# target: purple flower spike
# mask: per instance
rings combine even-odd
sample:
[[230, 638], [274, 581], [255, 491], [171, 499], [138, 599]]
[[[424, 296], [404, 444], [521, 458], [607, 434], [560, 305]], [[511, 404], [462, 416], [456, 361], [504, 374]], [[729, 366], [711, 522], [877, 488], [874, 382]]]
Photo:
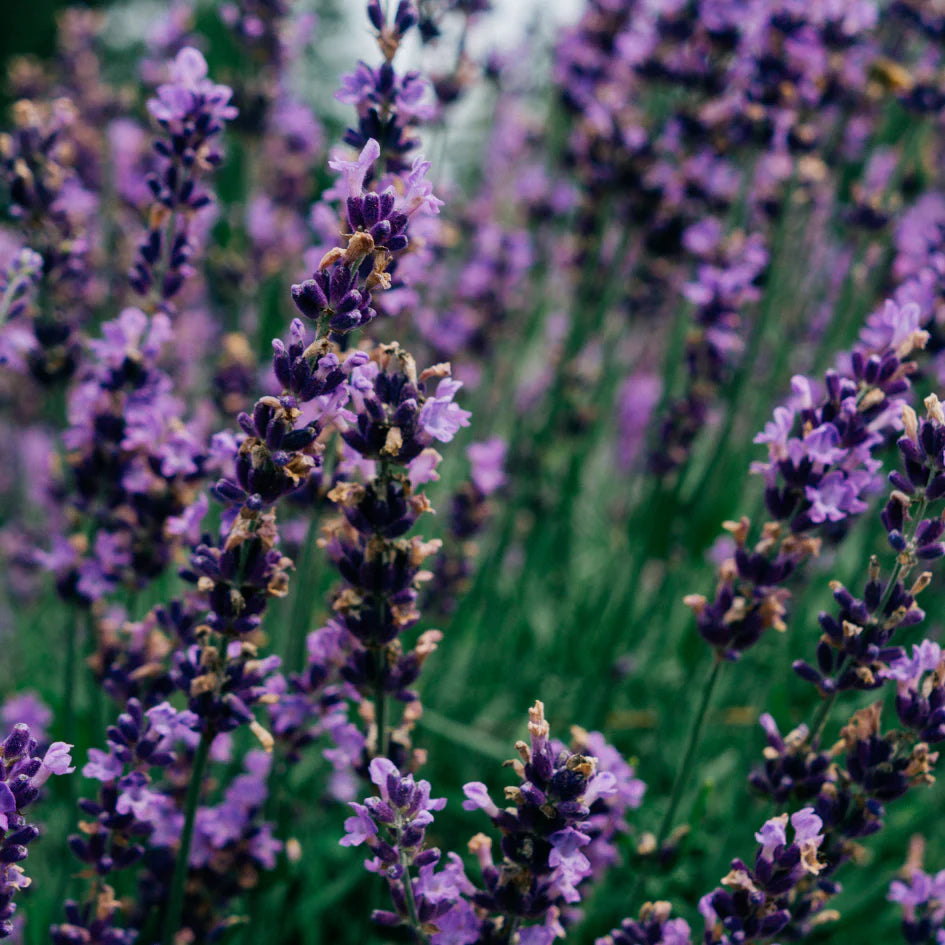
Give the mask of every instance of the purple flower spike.
[[17, 907], [12, 898], [18, 890], [27, 887], [30, 882], [21, 865], [28, 857], [28, 847], [39, 835], [39, 829], [27, 820], [23, 811], [39, 797], [41, 788], [51, 774], [64, 775], [76, 770], [71, 764], [70, 745], [60, 742], [54, 743], [42, 757], [37, 753], [37, 743], [26, 724], [17, 723], [0, 746], [0, 938], [10, 937], [14, 929], [12, 918]]

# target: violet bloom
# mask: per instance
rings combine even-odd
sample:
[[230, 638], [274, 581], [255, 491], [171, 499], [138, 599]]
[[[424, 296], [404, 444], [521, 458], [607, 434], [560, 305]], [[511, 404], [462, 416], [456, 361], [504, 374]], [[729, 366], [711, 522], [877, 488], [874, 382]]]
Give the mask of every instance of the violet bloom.
[[23, 691], [14, 694], [7, 698], [0, 709], [0, 723], [7, 728], [11, 728], [19, 722], [26, 724], [29, 728], [32, 736], [40, 745], [47, 742], [47, 731], [53, 719], [52, 711], [35, 691]]
[[739, 942], [773, 940], [791, 919], [790, 894], [805, 876], [818, 874], [825, 866], [818, 858], [818, 851], [823, 841], [823, 823], [812, 808], [805, 808], [789, 817], [794, 837], [789, 841], [787, 833], [788, 815], [784, 814], [767, 821], [755, 836], [760, 845], [752, 869], [739, 859], [733, 860], [731, 871], [722, 881], [724, 886], [703, 897], [698, 906], [706, 922], [705, 945], [734, 945]]
[[132, 288], [142, 296], [153, 295], [156, 305], [167, 307], [183, 286], [195, 248], [191, 240], [191, 217], [212, 202], [212, 195], [198, 186], [199, 178], [216, 167], [223, 159], [216, 140], [227, 122], [236, 117], [237, 109], [229, 104], [232, 92], [229, 87], [213, 83], [207, 76], [207, 65], [202, 53], [191, 47], [184, 47], [170, 65], [170, 82], [158, 86], [157, 97], [148, 100], [148, 111], [166, 135], [155, 141], [154, 147], [159, 157], [160, 167], [147, 181], [154, 200], [150, 209], [148, 230], [140, 245], [129, 278]]
[[461, 408], [452, 400], [463, 383], [445, 377], [438, 384], [434, 395], [427, 397], [417, 418], [419, 425], [428, 436], [442, 442], [450, 442], [462, 427], [469, 425], [471, 413]]
[[[720, 567], [720, 579], [713, 601], [694, 594], [685, 599], [695, 613], [700, 634], [726, 658], [735, 659], [769, 628], [783, 629], [789, 592], [783, 585], [804, 560], [817, 553], [821, 541], [813, 533], [826, 522], [844, 522], [868, 508], [863, 497], [876, 486], [880, 463], [873, 453], [897, 427], [910, 390], [911, 352], [925, 346], [929, 336], [905, 307], [896, 306], [892, 316], [888, 307], [883, 310], [897, 325], [883, 347], [872, 351], [863, 340], [848, 357], [848, 366], [826, 372], [820, 396], [814, 395], [815, 386], [807, 378], [794, 377], [791, 405], [779, 407], [756, 441], [768, 445], [768, 461], [752, 463], [752, 471], [765, 477], [765, 503], [771, 519], [761, 539], [753, 548], [747, 543], [751, 523], [746, 519], [726, 525], [736, 539], [736, 553]], [[917, 537], [932, 556], [939, 551], [938, 525], [930, 522]], [[888, 529], [894, 541], [903, 511], [898, 499], [887, 507]]]
[[9, 938], [15, 931], [13, 919], [16, 908], [13, 898], [17, 891], [30, 885], [30, 879], [25, 875], [22, 865], [28, 855], [28, 847], [40, 834], [39, 828], [27, 820], [24, 812], [39, 796], [41, 788], [50, 775], [65, 775], [73, 772], [70, 751], [73, 746], [57, 741], [41, 757], [37, 752], [37, 743], [26, 724], [17, 723], [0, 746], [0, 938]]
[[506, 484], [505, 461], [508, 448], [506, 441], [499, 437], [494, 437], [486, 441], [473, 443], [468, 446], [466, 452], [471, 465], [470, 479], [482, 495], [489, 496]]
[[382, 142], [384, 164], [388, 173], [402, 173], [407, 166], [406, 158], [418, 142], [412, 132], [416, 123], [430, 119], [436, 110], [425, 101], [428, 83], [418, 72], [397, 73], [392, 62], [403, 38], [416, 25], [417, 17], [413, 2], [400, 0], [392, 21], [388, 23], [379, 3], [368, 3], [368, 17], [378, 34], [378, 46], [386, 61], [375, 69], [361, 61], [355, 71], [342, 77], [342, 88], [335, 94], [338, 100], [355, 106], [357, 111], [357, 125], [347, 129], [344, 137], [345, 143], [360, 149], [371, 139]]
[[883, 674], [884, 678], [896, 680], [897, 685], [896, 706], [897, 714], [903, 726], [914, 731], [922, 741], [933, 744], [945, 741], [945, 660], [939, 645], [929, 640], [925, 640], [914, 648], [912, 657], [903, 656], [889, 663], [889, 667]]
[[372, 290], [390, 289], [399, 258], [410, 243], [409, 228], [411, 215], [423, 208], [428, 212], [436, 211], [440, 202], [433, 197], [428, 185], [418, 176], [406, 185], [406, 197], [400, 197], [392, 184], [378, 192], [367, 187], [366, 181], [373, 173], [381, 152], [379, 143], [373, 137], [365, 143], [356, 161], [331, 160], [328, 165], [342, 175], [343, 185], [339, 191], [325, 196], [345, 197], [345, 215], [348, 223], [345, 247], [335, 246], [324, 254], [311, 278], [292, 286], [293, 301], [302, 315], [316, 323], [321, 331], [327, 329], [339, 335], [364, 326], [377, 315], [372, 306]]
[[566, 750], [549, 740], [549, 728], [540, 701], [529, 711], [530, 743], [518, 742], [516, 748], [522, 758], [513, 765], [522, 783], [506, 789], [506, 797], [516, 805], [502, 810], [492, 801], [485, 786], [477, 781], [464, 785], [465, 810], [482, 809], [502, 833], [503, 862], [493, 863], [487, 838], [478, 845], [485, 889], [476, 893], [474, 902], [493, 916], [510, 916], [548, 928], [549, 921], [554, 925], [563, 906], [581, 901], [580, 885], [593, 871], [587, 854], [593, 837], [588, 830], [593, 806], [598, 799], [607, 799], [618, 791], [617, 779], [612, 772], [599, 772], [596, 758]]
[[422, 928], [437, 928], [441, 917], [452, 910], [464, 891], [472, 891], [458, 857], [452, 857], [449, 866], [437, 872], [435, 868], [440, 859], [440, 850], [424, 847], [426, 829], [433, 821], [433, 812], [442, 810], [446, 803], [444, 798], [430, 798], [430, 784], [426, 780], [415, 781], [412, 775], [403, 775], [391, 761], [385, 758], [374, 758], [369, 767], [371, 780], [378, 789], [379, 796], [367, 798], [363, 804], [350, 803], [354, 815], [345, 821], [346, 835], [339, 841], [344, 847], [366, 844], [375, 856], [364, 864], [368, 870], [381, 874], [388, 880], [395, 911], [376, 910], [371, 917], [384, 926], [410, 925], [416, 933]]
[[888, 900], [899, 904], [902, 910], [902, 930], [905, 941], [911, 945], [925, 945], [934, 941], [940, 945], [945, 942], [945, 930], [942, 926], [945, 921], [945, 869], [931, 875], [915, 867], [905, 880], [894, 880], [889, 887]]
[[690, 926], [683, 918], [670, 918], [672, 907], [669, 902], [659, 901], [645, 904], [640, 911], [639, 920], [624, 919], [620, 927], [613, 930], [606, 936], [596, 940], [595, 945], [692, 945]]
[[72, 505], [85, 517], [93, 534], [92, 555], [56, 574], [60, 593], [86, 602], [100, 598], [120, 585], [142, 586], [164, 570], [179, 542], [165, 528], [169, 519], [182, 515], [190, 504], [193, 484], [201, 478], [204, 459], [201, 442], [181, 421], [185, 407], [174, 394], [171, 379], [158, 363], [170, 337], [170, 322], [162, 312], [149, 319], [142, 311], [128, 307], [114, 320], [102, 324], [102, 337], [89, 343], [94, 357], [68, 399], [68, 429], [62, 434], [68, 453]]
[[[915, 604], [915, 597], [930, 583], [932, 572], [923, 572], [908, 590], [905, 583], [911, 569], [920, 562], [933, 561], [945, 555], [945, 524], [939, 515], [945, 496], [945, 412], [934, 393], [926, 398], [927, 416], [920, 421], [910, 406], [902, 405], [903, 436], [897, 441], [904, 468], [888, 474], [893, 488], [880, 516], [890, 545], [897, 555], [894, 585], [883, 585], [878, 561], [872, 561], [862, 600], [855, 599], [838, 581], [833, 585], [834, 595], [842, 610], [837, 618], [822, 612], [819, 619], [825, 635], [817, 649], [817, 667], [802, 661], [795, 662], [795, 672], [818, 686], [824, 696], [844, 688], [877, 689], [889, 675], [885, 665], [895, 663], [900, 668], [906, 655], [895, 638], [896, 632], [922, 621], [925, 613]], [[908, 709], [902, 705], [910, 726], [921, 729], [926, 740], [939, 740], [936, 695], [931, 704], [918, 702]]]

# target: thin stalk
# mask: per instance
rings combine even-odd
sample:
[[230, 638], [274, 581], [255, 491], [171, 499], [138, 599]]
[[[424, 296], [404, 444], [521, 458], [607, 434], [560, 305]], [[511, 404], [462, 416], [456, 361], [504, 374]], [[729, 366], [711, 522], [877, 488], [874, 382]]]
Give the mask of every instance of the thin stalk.
[[75, 699], [77, 656], [76, 623], [71, 614], [67, 618], [65, 624], [65, 653], [63, 691], [63, 720], [65, 741], [74, 745], [75, 725]]
[[669, 805], [661, 823], [657, 838], [657, 848], [662, 847], [672, 827], [672, 823], [689, 779], [690, 768], [700, 743], [708, 710], [720, 673], [723, 662], [717, 655], [703, 689], [701, 701], [696, 715], [693, 720], [685, 752], [682, 763], [676, 774]]
[[214, 734], [206, 729], [202, 734], [195, 753], [192, 774], [185, 801], [185, 818], [173, 875], [162, 941], [163, 945], [172, 945], [173, 940], [180, 927], [183, 905], [184, 891], [189, 865], [189, 856], [194, 830], [196, 813], [204, 775]]
[[519, 916], [512, 916], [506, 915], [503, 936], [504, 942], [510, 945], [513, 941], [521, 920]]
[[405, 851], [401, 851], [400, 859], [403, 870], [402, 881], [406, 906], [410, 924], [418, 942], [422, 945], [427, 945], [429, 940], [421, 925], [413, 892], [408, 858]]
[[95, 674], [92, 670], [90, 661], [94, 660], [98, 650], [95, 617], [90, 609], [85, 611], [84, 632], [85, 671], [82, 675], [88, 688], [89, 698], [89, 715], [93, 732], [100, 733], [104, 728], [104, 715], [103, 704], [104, 692]]
[[[314, 566], [318, 557], [314, 554], [317, 534], [314, 518], [316, 512], [312, 510], [300, 550], [296, 571], [299, 579], [291, 609], [288, 630], [288, 638], [283, 649], [289, 668], [301, 672], [305, 667], [306, 639], [312, 613], [312, 594], [315, 587]], [[283, 647], [275, 647], [277, 652]]]
[[[830, 712], [836, 700], [839, 691], [835, 689], [820, 705], [812, 721], [812, 733], [811, 744], [815, 746], [817, 745], [828, 720]], [[842, 670], [845, 663], [845, 658], [838, 666], [838, 675]]]
[[[376, 754], [380, 757], [387, 757], [389, 750], [389, 741], [387, 727], [387, 694], [384, 688], [383, 667], [387, 647], [378, 647], [375, 651], [378, 662], [376, 669], [376, 680], [374, 702], [377, 731], [376, 742]], [[386, 496], [388, 485], [391, 479], [391, 468], [389, 460], [383, 457], [380, 461], [380, 470], [377, 478], [379, 495]], [[383, 610], [383, 599], [381, 595], [375, 594], [379, 613]]]
[[[376, 753], [378, 757], [388, 757], [389, 745], [387, 726], [387, 695], [382, 683], [378, 683], [375, 689], [374, 703], [375, 711], [375, 720], [377, 729], [376, 744]], [[383, 651], [379, 651], [379, 656], [383, 657]]]
[[[657, 855], [668, 837], [678, 808], [689, 780], [690, 770], [698, 749], [704, 729], [704, 725], [708, 711], [720, 674], [723, 660], [716, 654], [710, 673], [705, 682], [699, 707], [692, 721], [686, 748], [682, 762], [676, 773], [669, 804], [659, 828], [656, 843]], [[635, 899], [642, 881], [643, 875], [641, 871], [637, 876], [629, 899]]]

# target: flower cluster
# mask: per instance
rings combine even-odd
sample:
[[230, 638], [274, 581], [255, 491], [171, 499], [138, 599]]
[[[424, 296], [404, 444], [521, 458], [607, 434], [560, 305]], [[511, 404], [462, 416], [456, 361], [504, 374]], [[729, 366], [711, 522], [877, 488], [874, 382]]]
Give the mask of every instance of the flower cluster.
[[938, 945], [945, 940], [945, 870], [931, 875], [914, 866], [903, 880], [895, 880], [890, 884], [888, 899], [901, 907], [903, 915], [902, 926], [903, 938], [908, 945]]
[[[455, 861], [438, 875], [434, 871], [441, 855], [437, 849], [423, 849], [426, 829], [433, 821], [433, 811], [442, 810], [446, 803], [445, 798], [430, 798], [430, 783], [424, 780], [415, 781], [411, 774], [403, 775], [392, 762], [385, 758], [375, 758], [370, 764], [370, 777], [380, 796], [367, 799], [364, 804], [350, 803], [355, 814], [344, 822], [346, 833], [340, 842], [344, 846], [357, 846], [365, 842], [375, 856], [364, 863], [366, 868], [387, 878], [396, 912], [378, 910], [373, 913], [374, 920], [389, 927], [407, 923], [417, 932], [426, 927], [436, 927], [437, 919], [451, 908], [456, 891], [450, 881], [455, 875], [462, 876], [461, 862]], [[411, 874], [412, 867], [418, 871], [415, 879]]]
[[200, 176], [214, 168], [223, 160], [216, 140], [227, 122], [237, 117], [237, 109], [229, 104], [232, 92], [228, 86], [214, 84], [207, 76], [208, 68], [202, 53], [191, 47], [185, 47], [177, 55], [170, 67], [170, 82], [158, 86], [157, 97], [148, 101], [149, 112], [165, 134], [153, 143], [160, 162], [159, 170], [147, 180], [154, 199], [148, 214], [147, 233], [141, 243], [129, 277], [132, 288], [141, 296], [150, 297], [155, 306], [167, 308], [180, 290], [189, 271], [189, 262], [194, 252], [190, 236], [190, 221], [194, 214], [211, 203], [212, 196], [199, 185]]
[[878, 560], [872, 560], [862, 600], [855, 597], [837, 581], [832, 587], [841, 612], [835, 617], [822, 612], [819, 619], [824, 634], [817, 651], [818, 668], [799, 660], [794, 668], [802, 677], [816, 684], [824, 695], [845, 688], [872, 689], [882, 685], [885, 666], [905, 655], [903, 649], [892, 641], [896, 631], [922, 622], [925, 613], [915, 605], [915, 597], [931, 582], [931, 572], [922, 572], [908, 591], [904, 583], [911, 569], [921, 561], [932, 561], [945, 553], [945, 545], [939, 541], [945, 526], [939, 517], [925, 518], [931, 506], [942, 499], [945, 477], [941, 475], [941, 460], [945, 439], [945, 419], [938, 398], [933, 394], [926, 398], [928, 416], [919, 422], [911, 406], [902, 406], [905, 434], [898, 442], [905, 472], [894, 470], [888, 476], [893, 489], [881, 515], [890, 546], [898, 553], [894, 571], [885, 585], [881, 580]]
[[841, 522], [867, 510], [863, 496], [875, 486], [879, 462], [872, 453], [895, 427], [910, 386], [908, 378], [915, 364], [905, 359], [914, 349], [924, 347], [929, 334], [919, 327], [920, 314], [917, 305], [888, 302], [882, 316], [892, 321], [892, 330], [878, 350], [868, 354], [859, 348], [851, 354], [849, 369], [827, 371], [819, 398], [808, 378], [794, 377], [791, 405], [776, 408], [774, 419], [755, 440], [768, 445], [769, 461], [756, 463], [751, 468], [765, 477], [765, 503], [773, 521], [765, 525], [762, 539], [750, 550], [747, 543], [750, 522], [746, 519], [726, 526], [735, 536], [737, 552], [721, 566], [715, 598], [711, 601], [697, 594], [687, 598], [703, 638], [730, 660], [755, 643], [767, 627], [782, 629], [788, 591], [783, 585], [804, 559], [818, 552], [821, 541], [811, 534], [828, 523]]
[[599, 800], [605, 801], [618, 791], [618, 777], [611, 771], [600, 771], [595, 757], [572, 752], [551, 741], [541, 701], [529, 711], [529, 744], [521, 741], [515, 745], [520, 757], [512, 764], [522, 783], [505, 789], [506, 798], [515, 805], [502, 810], [492, 801], [485, 785], [475, 781], [464, 786], [466, 810], [482, 809], [501, 832], [501, 863], [493, 863], [489, 838], [481, 836], [473, 843], [480, 863], [485, 888], [472, 896], [476, 905], [490, 914], [485, 925], [499, 933], [504, 922], [518, 923], [539, 920], [548, 933], [548, 942], [554, 935], [561, 909], [582, 899], [578, 886], [594, 871], [588, 855], [592, 841], [592, 809]]
[[792, 914], [785, 904], [802, 879], [809, 875], [816, 876], [824, 867], [818, 859], [818, 851], [823, 841], [823, 824], [812, 808], [805, 808], [789, 817], [794, 836], [789, 844], [787, 836], [788, 815], [784, 814], [767, 821], [755, 836], [760, 845], [752, 869], [739, 859], [732, 860], [731, 871], [722, 881], [726, 889], [717, 889], [700, 900], [700, 911], [705, 919], [707, 927], [705, 940], [708, 945], [720, 945], [749, 940], [771, 940], [785, 928]]
[[530, 744], [517, 742], [520, 759], [512, 763], [522, 780], [519, 786], [506, 788], [506, 798], [515, 805], [502, 810], [493, 803], [484, 784], [475, 781], [464, 786], [466, 810], [483, 809], [502, 833], [502, 863], [493, 862], [491, 840], [480, 832], [468, 844], [481, 866], [484, 888], [477, 888], [467, 877], [460, 857], [451, 852], [448, 865], [436, 871], [442, 855], [437, 848], [424, 848], [425, 831], [446, 800], [430, 800], [430, 784], [403, 775], [387, 758], [376, 758], [369, 764], [370, 775], [381, 796], [350, 805], [356, 814], [346, 821], [343, 845], [367, 844], [375, 855], [364, 865], [388, 878], [395, 910], [375, 912], [374, 920], [386, 925], [408, 924], [421, 938], [429, 935], [433, 945], [501, 940], [518, 933], [523, 941], [548, 944], [563, 933], [564, 909], [582, 899], [577, 886], [615, 861], [612, 839], [623, 826], [623, 812], [639, 804], [644, 789], [624, 760], [596, 733], [576, 732], [577, 745], [602, 749], [607, 770], [598, 770], [597, 758], [573, 752], [550, 740], [541, 702], [530, 710]]
[[47, 106], [23, 99], [14, 107], [15, 132], [0, 136], [0, 177], [9, 196], [9, 211], [23, 232], [23, 241], [42, 258], [43, 305], [30, 322], [31, 332], [19, 342], [26, 351], [26, 364], [31, 375], [42, 384], [56, 384], [69, 378], [77, 366], [78, 332], [88, 320], [88, 288], [90, 244], [95, 228], [96, 196], [85, 187], [76, 164], [76, 149], [72, 134], [77, 115], [75, 106], [69, 99], [58, 98]]
[[39, 828], [28, 821], [24, 811], [39, 797], [42, 786], [51, 775], [69, 774], [75, 770], [71, 765], [70, 745], [60, 742], [53, 743], [42, 757], [37, 751], [37, 743], [26, 724], [17, 723], [0, 745], [0, 938], [10, 937], [14, 932], [13, 916], [17, 906], [12, 900], [16, 892], [31, 884], [20, 864], [28, 857], [28, 845], [40, 836]]
[[176, 759], [170, 747], [178, 737], [191, 731], [196, 720], [190, 712], [178, 712], [165, 702], [145, 711], [138, 700], [131, 699], [108, 732], [108, 751], [90, 748], [88, 762], [83, 769], [83, 776], [101, 782], [98, 798], [79, 801], [81, 810], [90, 820], [82, 823], [82, 833], [70, 837], [70, 848], [75, 856], [90, 867], [91, 875], [104, 877], [116, 870], [128, 868], [143, 858], [146, 850], [144, 841], [170, 843], [179, 827], [179, 819], [172, 799], [154, 788], [151, 771], [167, 769]]
[[380, 2], [373, 0], [367, 6], [368, 17], [378, 36], [378, 45], [385, 59], [384, 63], [375, 70], [362, 61], [353, 73], [343, 76], [342, 87], [335, 95], [339, 101], [355, 105], [358, 119], [357, 127], [348, 128], [344, 137], [346, 143], [360, 150], [371, 138], [379, 142], [379, 154], [383, 153], [386, 170], [395, 173], [404, 169], [403, 157], [416, 146], [416, 140], [411, 137], [411, 126], [416, 121], [431, 117], [430, 106], [422, 101], [428, 84], [417, 71], [398, 75], [393, 66], [392, 61], [404, 37], [417, 24], [417, 12], [411, 0], [399, 0], [392, 22], [388, 22]]
[[[334, 598], [335, 618], [350, 636], [347, 659], [340, 675], [366, 698], [374, 696], [380, 710], [387, 695], [408, 703], [416, 698], [410, 687], [440, 636], [438, 630], [424, 633], [413, 649], [405, 652], [400, 637], [417, 623], [420, 615], [417, 606], [419, 584], [431, 576], [423, 567], [424, 561], [439, 548], [439, 542], [406, 536], [420, 515], [432, 509], [420, 486], [432, 478], [440, 456], [431, 446], [435, 441], [449, 442], [470, 417], [453, 399], [461, 385], [450, 378], [448, 365], [438, 365], [419, 373], [411, 356], [395, 344], [375, 349], [371, 359], [351, 372], [351, 414], [341, 435], [346, 446], [365, 471], [366, 482], [340, 481], [327, 496], [343, 514], [343, 519], [326, 525], [323, 545], [345, 582]], [[375, 752], [387, 755], [385, 720], [378, 710]], [[428, 382], [437, 380], [436, 389], [428, 392]]]
[[[322, 448], [319, 437], [338, 416], [349, 395], [347, 381], [353, 371], [366, 360], [363, 354], [356, 352], [342, 360], [326, 342], [307, 344], [305, 330], [301, 320], [294, 319], [288, 346], [278, 339], [273, 340], [273, 367], [276, 378], [283, 386], [282, 397], [264, 396], [255, 403], [252, 414], [241, 412], [237, 419], [243, 435], [235, 449], [235, 476], [221, 478], [212, 489], [214, 497], [230, 506], [254, 514], [303, 486], [308, 478], [319, 467]], [[303, 425], [296, 426], [303, 418], [303, 407], [313, 403], [315, 414]]]
[[85, 534], [78, 542], [87, 546], [88, 554], [76, 561], [75, 551], [64, 545], [46, 560], [56, 576], [61, 593], [89, 603], [122, 585], [141, 587], [166, 569], [180, 540], [172, 524], [193, 502], [195, 486], [202, 478], [205, 453], [196, 431], [182, 422], [183, 404], [173, 391], [172, 380], [159, 363], [172, 334], [168, 317], [160, 312], [150, 319], [139, 309], [130, 308], [102, 326], [102, 337], [89, 345], [93, 358], [70, 395], [68, 406], [69, 427], [63, 434], [70, 476], [67, 495], [84, 520]]

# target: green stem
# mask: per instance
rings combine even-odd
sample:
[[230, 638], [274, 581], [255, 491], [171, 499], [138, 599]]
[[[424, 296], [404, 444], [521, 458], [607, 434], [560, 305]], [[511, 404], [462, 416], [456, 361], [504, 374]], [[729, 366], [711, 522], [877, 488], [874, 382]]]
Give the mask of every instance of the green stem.
[[90, 608], [85, 613], [84, 625], [85, 629], [85, 661], [83, 677], [88, 688], [89, 698], [89, 715], [92, 731], [98, 733], [104, 730], [104, 713], [103, 704], [104, 692], [92, 669], [89, 661], [95, 658], [98, 651], [98, 643], [95, 618]]
[[700, 743], [708, 710], [720, 673], [724, 661], [716, 655], [709, 675], [703, 689], [701, 701], [696, 715], [693, 720], [683, 760], [675, 779], [668, 807], [661, 823], [657, 837], [657, 851], [661, 848], [668, 836], [676, 813], [689, 779], [690, 768]]
[[192, 772], [185, 803], [185, 818], [173, 875], [162, 941], [163, 945], [171, 945], [180, 927], [183, 908], [184, 891], [189, 865], [189, 857], [195, 823], [196, 813], [204, 775], [214, 734], [209, 730], [205, 730], [202, 734], [195, 753]]
[[[839, 691], [836, 688], [820, 705], [812, 721], [812, 731], [811, 744], [815, 746], [819, 744], [819, 740], [822, 734], [828, 720], [830, 712], [836, 700]], [[838, 666], [838, 675], [842, 671], [846, 659], [842, 659]]]
[[[388, 757], [389, 745], [387, 727], [387, 702], [386, 693], [382, 683], [378, 683], [375, 689], [374, 705], [375, 709], [375, 719], [377, 728], [376, 745], [376, 757]], [[383, 659], [383, 650], [378, 650], [379, 657]]]
[[423, 945], [427, 945], [429, 940], [420, 923], [416, 903], [414, 897], [409, 866], [409, 860], [405, 851], [401, 851], [400, 859], [403, 870], [401, 881], [403, 885], [405, 899], [410, 925], [418, 941]]
[[[693, 719], [683, 760], [676, 773], [669, 804], [660, 825], [656, 841], [655, 849], [658, 856], [670, 832], [679, 805], [688, 782], [690, 769], [700, 743], [707, 714], [723, 663], [722, 659], [716, 654], [711, 671], [705, 682], [699, 707]], [[643, 880], [643, 873], [639, 870], [629, 896], [630, 902], [635, 900]]]
[[510, 916], [506, 914], [503, 935], [503, 940], [508, 945], [512, 945], [513, 941], [521, 920], [519, 916]]
[[[383, 664], [386, 657], [386, 647], [378, 647], [374, 651], [378, 662], [375, 668], [376, 672], [376, 681], [374, 700], [377, 731], [376, 742], [376, 756], [381, 757], [387, 757], [389, 752], [389, 741], [387, 727], [387, 694], [384, 687], [384, 681]], [[377, 478], [377, 491], [379, 495], [386, 496], [388, 485], [391, 479], [391, 468], [390, 461], [384, 457], [379, 460], [380, 469]], [[383, 610], [383, 598], [379, 595], [374, 595], [377, 600], [378, 612]]]
[[74, 744], [75, 726], [75, 719], [74, 715], [77, 659], [77, 625], [71, 613], [67, 618], [65, 625], [65, 653], [63, 695], [63, 724], [66, 743]]
[[289, 668], [301, 672], [305, 669], [306, 641], [312, 613], [312, 598], [315, 585], [315, 566], [317, 559], [314, 549], [316, 544], [317, 530], [313, 512], [307, 526], [297, 563], [296, 574], [298, 579], [289, 619], [288, 636], [284, 649], [280, 646], [274, 646], [275, 652], [284, 651]]

